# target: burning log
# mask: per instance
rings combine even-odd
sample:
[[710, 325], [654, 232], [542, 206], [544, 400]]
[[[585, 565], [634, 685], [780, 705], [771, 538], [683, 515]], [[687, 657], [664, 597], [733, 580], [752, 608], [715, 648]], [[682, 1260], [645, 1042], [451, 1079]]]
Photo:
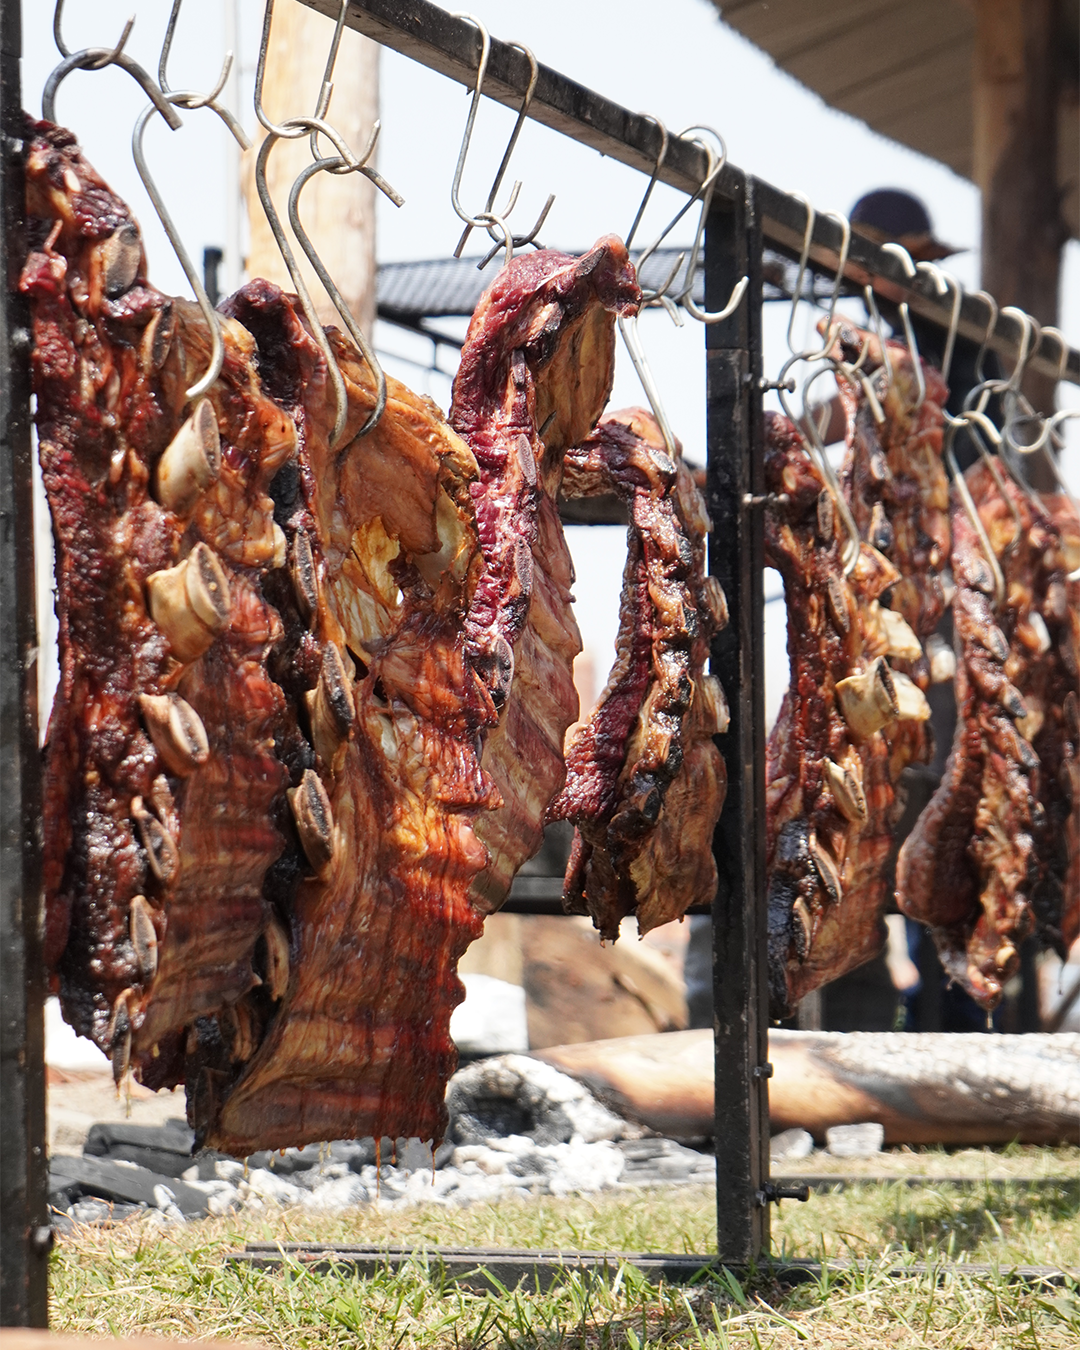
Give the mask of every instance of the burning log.
[[[768, 1036], [773, 1075], [769, 1083], [770, 1121], [774, 1131], [801, 1126], [820, 1140], [831, 1126], [877, 1121], [884, 1126], [886, 1144], [979, 1145], [1011, 1142], [1052, 1144], [1080, 1142], [1080, 1035], [1009, 1035], [921, 1033], [821, 1033], [772, 1030]], [[713, 1032], [705, 1029], [553, 1047], [534, 1055], [582, 1082], [611, 1109], [669, 1137], [697, 1138], [715, 1133]]]

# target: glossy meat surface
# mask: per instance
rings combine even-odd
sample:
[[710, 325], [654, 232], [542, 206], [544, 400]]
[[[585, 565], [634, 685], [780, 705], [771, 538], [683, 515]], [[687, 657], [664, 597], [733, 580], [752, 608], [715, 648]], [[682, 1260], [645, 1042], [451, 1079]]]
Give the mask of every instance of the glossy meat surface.
[[283, 716], [283, 694], [267, 673], [267, 653], [281, 632], [278, 616], [261, 594], [261, 581], [283, 544], [266, 486], [296, 444], [293, 422], [262, 390], [251, 363], [253, 343], [240, 325], [225, 324], [226, 365], [206, 404], [192, 410], [183, 392], [209, 361], [209, 335], [195, 306], [163, 297], [147, 283], [139, 234], [127, 210], [86, 163], [69, 133], [42, 122], [28, 126], [27, 201], [32, 246], [20, 281], [32, 313], [39, 452], [55, 533], [61, 675], [45, 751], [44, 854], [48, 955], [68, 1021], [112, 1055], [118, 1075], [129, 1063], [176, 1082], [176, 1066], [157, 1044], [245, 993], [257, 980], [252, 959], [270, 913], [262, 894], [263, 875], [284, 847], [274, 816], [286, 783], [272, 746]]
[[953, 604], [956, 632], [958, 722], [943, 781], [902, 849], [898, 865], [897, 897], [903, 911], [931, 926], [944, 967], [981, 1005], [992, 1009], [1019, 963], [1019, 944], [1037, 925], [1045, 940], [1060, 948], [1074, 927], [1075, 889], [1068, 880], [1076, 840], [1068, 820], [1076, 811], [1077, 587], [1065, 577], [1077, 547], [1059, 525], [1003, 474], [999, 479], [980, 461], [967, 472], [966, 481], [1005, 580], [1004, 600], [996, 609], [994, 576], [958, 493], [954, 500], [952, 565], [958, 589]]
[[490, 863], [474, 884], [473, 897], [485, 914], [499, 908], [519, 867], [541, 847], [546, 809], [564, 782], [563, 738], [579, 712], [571, 666], [582, 645], [571, 607], [572, 565], [556, 509], [565, 451], [588, 435], [608, 400], [614, 371], [615, 317], [635, 310], [641, 295], [624, 245], [609, 236], [580, 258], [545, 249], [515, 258], [483, 296], [472, 319], [454, 384], [451, 423], [474, 452], [480, 471], [473, 493], [484, 566], [466, 621], [467, 655], [489, 692], [492, 708], [481, 760], [502, 800], [479, 818], [476, 831], [490, 853]]
[[483, 924], [468, 891], [488, 859], [473, 822], [499, 799], [478, 761], [480, 731], [492, 720], [492, 696], [467, 659], [465, 622], [483, 569], [473, 495], [480, 479], [473, 454], [431, 403], [390, 380], [386, 413], [370, 437], [356, 435], [375, 402], [372, 380], [351, 346], [332, 334], [350, 400], [346, 443], [329, 451], [334, 402], [322, 358], [289, 296], [255, 281], [224, 305], [225, 366], [204, 403], [186, 404], [184, 391], [207, 367], [210, 337], [195, 307], [163, 297], [147, 284], [141, 246], [128, 212], [84, 162], [68, 133], [39, 125], [28, 165], [32, 248], [21, 282], [33, 310], [41, 459], [57, 536], [62, 675], [47, 748], [45, 841], [50, 956], [68, 1019], [152, 1087], [187, 1082], [189, 1117], [200, 1141], [237, 1154], [337, 1137], [442, 1135], [445, 1083], [456, 1061], [448, 1017], [463, 993], [455, 962]]
[[921, 693], [888, 666], [873, 617], [882, 594], [899, 580], [899, 573], [881, 553], [864, 543], [850, 576], [844, 576], [842, 527], [833, 500], [790, 422], [774, 415], [767, 423], [766, 488], [774, 496], [765, 510], [766, 561], [782, 574], [785, 590], [791, 682], [766, 748], [768, 950], [770, 991], [774, 1017], [785, 1015], [806, 993], [871, 959], [883, 946], [887, 883], [883, 867], [891, 846], [896, 782], [911, 753], [910, 725], [925, 720], [928, 710]]
[[464, 992], [455, 972], [458, 958], [483, 927], [467, 891], [488, 856], [474, 833], [475, 816], [493, 792], [477, 761], [476, 738], [491, 705], [465, 656], [464, 620], [481, 565], [471, 491], [477, 479], [475, 459], [432, 404], [390, 379], [386, 412], [370, 435], [357, 435], [375, 403], [374, 382], [349, 343], [331, 334], [350, 400], [346, 436], [339, 452], [328, 447], [335, 406], [321, 356], [290, 299], [266, 283], [252, 283], [228, 303], [273, 367], [276, 392], [302, 428], [294, 475], [277, 484], [277, 508], [289, 546], [291, 596], [280, 578], [281, 607], [286, 629], [279, 676], [296, 704], [305, 753], [292, 759], [290, 800], [297, 830], [275, 881], [275, 910], [288, 945], [279, 1003], [270, 1010], [260, 989], [218, 1026], [202, 1025], [194, 1057], [193, 1122], [206, 1145], [243, 1155], [255, 1148], [368, 1135], [442, 1137], [445, 1084], [457, 1061], [448, 1020]]
[[726, 602], [718, 582], [706, 575], [706, 540], [710, 525], [703, 500], [680, 456], [672, 460], [652, 414], [633, 409], [603, 416], [594, 433], [567, 454], [563, 491], [568, 498], [614, 493], [628, 503], [630, 517], [615, 662], [597, 706], [567, 746], [567, 783], [548, 811], [551, 819], [570, 819], [577, 828], [564, 888], [564, 903], [573, 912], [589, 913], [604, 938], [616, 939], [623, 917], [636, 913], [640, 932], [681, 916], [691, 905], [711, 903], [717, 885], [711, 838], [723, 804], [726, 782], [723, 761], [711, 738], [727, 727], [727, 711], [720, 683], [704, 672], [711, 638], [726, 621]]

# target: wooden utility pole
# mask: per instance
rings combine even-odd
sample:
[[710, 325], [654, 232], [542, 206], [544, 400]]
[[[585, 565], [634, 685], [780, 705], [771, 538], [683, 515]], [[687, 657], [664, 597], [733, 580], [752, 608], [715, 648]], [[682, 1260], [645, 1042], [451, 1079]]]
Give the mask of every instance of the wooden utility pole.
[[[1043, 324], [1057, 323], [1062, 248], [1068, 237], [1058, 178], [1059, 116], [1067, 61], [1075, 64], [1076, 52], [1066, 52], [1062, 0], [973, 0], [976, 21], [973, 69], [974, 178], [982, 193], [982, 284], [1001, 304], [1021, 307]], [[1045, 387], [1034, 394], [1046, 397], [1051, 391]]]
[[[359, 173], [340, 175], [325, 173], [315, 176], [303, 190], [299, 211], [304, 227], [363, 330], [369, 334], [375, 317], [375, 189], [368, 179]], [[272, 121], [314, 114], [334, 27], [328, 18], [299, 4], [286, 4], [274, 10], [263, 102]], [[345, 28], [334, 73], [334, 91], [327, 118], [356, 154], [363, 150], [378, 112], [378, 44]], [[259, 202], [254, 174], [258, 143], [248, 155], [244, 180], [250, 226], [250, 244], [246, 269], [248, 278], [264, 277], [291, 291], [293, 287]], [[280, 218], [288, 231], [288, 195], [296, 176], [312, 159], [307, 135], [297, 140], [280, 140], [270, 153], [266, 178]], [[322, 322], [342, 327], [341, 321], [298, 246], [293, 245]], [[319, 144], [325, 156], [334, 152], [324, 137]]]

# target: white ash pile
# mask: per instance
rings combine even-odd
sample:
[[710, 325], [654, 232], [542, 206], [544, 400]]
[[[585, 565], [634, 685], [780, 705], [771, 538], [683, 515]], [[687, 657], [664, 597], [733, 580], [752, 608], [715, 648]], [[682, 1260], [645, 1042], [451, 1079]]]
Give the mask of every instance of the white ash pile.
[[111, 1222], [150, 1210], [163, 1225], [233, 1211], [295, 1206], [325, 1212], [366, 1205], [395, 1209], [424, 1204], [462, 1205], [504, 1197], [567, 1196], [643, 1186], [714, 1182], [713, 1158], [670, 1140], [655, 1137], [613, 1114], [578, 1082], [550, 1066], [522, 1055], [508, 1054], [470, 1064], [452, 1078], [447, 1098], [450, 1120], [447, 1139], [434, 1150], [417, 1140], [343, 1141], [253, 1156], [244, 1163], [207, 1152], [191, 1158], [193, 1135], [184, 1122], [175, 1119], [164, 1126], [94, 1125], [81, 1157], [53, 1157], [50, 1166], [50, 1198], [57, 1224]]

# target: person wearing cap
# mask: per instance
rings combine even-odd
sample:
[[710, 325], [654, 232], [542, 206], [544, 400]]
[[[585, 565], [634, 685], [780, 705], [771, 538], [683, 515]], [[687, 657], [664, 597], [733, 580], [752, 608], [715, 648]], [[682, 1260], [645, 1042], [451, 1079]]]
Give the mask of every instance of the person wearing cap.
[[850, 214], [851, 230], [879, 245], [893, 241], [905, 248], [914, 261], [935, 261], [963, 250], [935, 239], [932, 222], [925, 204], [912, 193], [896, 188], [880, 188], [867, 193], [856, 202]]

